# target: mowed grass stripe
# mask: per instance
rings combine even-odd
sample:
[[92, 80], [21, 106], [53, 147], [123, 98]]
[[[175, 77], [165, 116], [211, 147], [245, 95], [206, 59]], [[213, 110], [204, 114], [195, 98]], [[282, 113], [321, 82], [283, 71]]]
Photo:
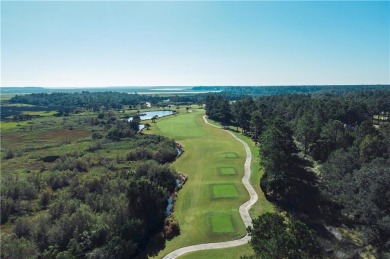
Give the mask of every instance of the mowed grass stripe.
[[219, 173], [222, 175], [236, 175], [237, 173], [235, 169], [236, 168], [230, 167], [222, 167], [220, 168], [219, 169]]
[[[243, 166], [245, 159], [245, 150], [241, 143], [237, 142], [225, 131], [205, 124], [202, 118], [204, 110], [195, 111], [191, 113], [181, 110], [179, 114], [160, 119], [156, 123], [152, 123], [152, 128], [149, 132], [163, 135], [173, 138], [183, 144], [186, 151], [172, 166], [178, 171], [188, 175], [189, 179], [184, 187], [179, 193], [175, 208], [174, 216], [179, 222], [181, 229], [181, 235], [166, 243], [166, 248], [156, 256], [161, 257], [176, 249], [186, 246], [195, 244], [226, 241], [241, 237], [246, 233], [245, 227], [240, 217], [238, 207], [250, 197], [241, 182], [243, 175]], [[215, 235], [209, 222], [209, 215], [213, 212], [227, 213], [234, 220], [235, 231], [226, 235]], [[235, 187], [239, 197], [222, 199], [214, 199], [210, 194], [210, 186], [219, 184], [230, 184]], [[224, 177], [217, 173], [220, 167], [232, 168], [237, 174]], [[220, 154], [237, 154], [233, 159]]]

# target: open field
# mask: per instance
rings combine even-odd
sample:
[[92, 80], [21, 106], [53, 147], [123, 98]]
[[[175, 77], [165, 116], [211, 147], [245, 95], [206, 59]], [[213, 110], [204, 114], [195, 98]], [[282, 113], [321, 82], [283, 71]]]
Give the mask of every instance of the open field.
[[92, 145], [91, 132], [92, 127], [79, 122], [82, 116], [64, 118], [48, 116], [44, 117], [34, 118], [31, 120], [19, 122], [1, 122], [1, 156], [2, 158], [7, 150], [12, 150], [15, 154], [14, 159], [3, 159], [1, 162], [1, 171], [3, 175], [9, 173], [17, 173], [23, 177], [26, 173], [38, 171], [42, 168], [50, 169], [54, 163], [43, 163], [40, 159], [47, 156], [54, 155], [59, 156], [76, 152], [83, 152], [87, 153], [88, 146]]
[[[181, 235], [166, 243], [166, 247], [157, 257], [161, 257], [178, 248], [194, 244], [232, 240], [243, 236], [247, 233], [238, 211], [238, 207], [247, 200], [249, 196], [241, 182], [245, 153], [242, 144], [232, 139], [227, 132], [204, 124], [202, 117], [205, 110], [195, 110], [188, 112], [181, 110], [178, 115], [160, 119], [154, 124], [149, 132], [174, 138], [184, 146], [186, 151], [173, 165], [175, 169], [188, 175], [189, 179], [184, 187], [180, 192], [175, 207], [174, 217], [179, 221], [181, 229]], [[220, 173], [220, 168], [227, 168], [231, 171], [238, 172], [234, 175], [224, 175]], [[217, 198], [213, 198], [213, 194], [222, 196]]]
[[21, 113], [24, 115], [38, 116], [45, 117], [52, 116], [58, 112], [55, 111], [29, 111]]
[[26, 121], [21, 122], [17, 122], [11, 121], [13, 122], [1, 122], [0, 126], [0, 130], [6, 130], [13, 129], [19, 127], [28, 126], [28, 122]]
[[0, 101], [5, 101], [10, 99], [16, 94], [2, 94], [4, 93], [0, 94]]

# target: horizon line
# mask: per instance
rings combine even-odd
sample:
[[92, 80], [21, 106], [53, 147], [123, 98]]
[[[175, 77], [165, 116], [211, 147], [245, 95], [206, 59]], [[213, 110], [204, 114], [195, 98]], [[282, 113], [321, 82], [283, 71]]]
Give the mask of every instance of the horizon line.
[[154, 85], [136, 86], [132, 85], [126, 86], [117, 86], [113, 85], [101, 86], [0, 86], [0, 90], [2, 88], [32, 88], [55, 89], [70, 89], [91, 88], [148, 88], [171, 87], [175, 88], [184, 87], [240, 87], [283, 87], [300, 86], [304, 87], [309, 86], [319, 87], [320, 86], [381, 86], [379, 85], [386, 86], [390, 86], [390, 83], [373, 83], [371, 84], [291, 84], [259, 85]]

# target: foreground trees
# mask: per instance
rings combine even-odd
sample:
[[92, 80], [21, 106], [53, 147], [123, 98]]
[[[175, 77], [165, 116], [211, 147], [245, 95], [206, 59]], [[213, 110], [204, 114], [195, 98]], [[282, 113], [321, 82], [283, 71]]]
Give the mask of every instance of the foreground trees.
[[303, 211], [309, 215], [318, 214], [317, 204], [316, 200], [319, 199], [318, 190], [316, 189], [317, 177], [311, 172], [305, 169], [307, 162], [300, 158], [297, 154], [298, 150], [293, 140], [293, 132], [283, 120], [276, 118], [269, 124], [267, 128], [262, 134], [260, 138], [261, 147], [260, 150], [261, 164], [264, 168], [264, 173], [261, 179], [260, 185], [267, 199], [274, 202], [285, 209], [302, 212]]
[[267, 213], [260, 216], [253, 221], [253, 228], [249, 228], [248, 231], [252, 237], [250, 244], [255, 252], [255, 256], [249, 257], [243, 257], [243, 259], [258, 258], [266, 259], [283, 258], [322, 258], [323, 256], [322, 250], [313, 233], [305, 224], [298, 220], [294, 220], [282, 215], [274, 213]]
[[369, 163], [360, 166], [357, 159], [357, 155], [354, 151], [346, 152], [340, 150], [331, 156], [328, 162], [324, 164], [323, 173], [323, 179], [321, 183], [321, 190], [324, 196], [329, 199], [336, 202], [339, 206], [341, 221], [347, 224], [353, 224], [361, 230], [364, 238], [367, 242], [378, 245], [381, 252], [389, 251], [390, 249], [390, 187], [390, 159], [376, 159]]
[[[49, 205], [47, 211], [42, 211], [37, 217], [18, 217], [12, 234], [2, 234], [1, 258], [25, 258], [19, 256], [19, 251], [33, 251], [29, 254], [49, 258], [87, 258], [87, 254], [102, 254], [104, 258], [128, 258], [143, 250], [151, 238], [157, 233], [162, 232], [165, 225], [165, 209], [167, 205], [167, 197], [175, 187], [175, 173], [166, 166], [151, 163], [147, 168], [147, 173], [141, 172], [139, 168], [134, 172], [123, 172], [117, 173], [108, 171], [104, 174], [93, 173], [80, 179], [77, 174], [70, 177], [68, 186], [51, 192]], [[12, 189], [2, 190], [2, 197], [8, 198]], [[160, 173], [165, 174], [164, 183], [159, 182]], [[27, 216], [31, 213], [27, 211], [19, 211]]]

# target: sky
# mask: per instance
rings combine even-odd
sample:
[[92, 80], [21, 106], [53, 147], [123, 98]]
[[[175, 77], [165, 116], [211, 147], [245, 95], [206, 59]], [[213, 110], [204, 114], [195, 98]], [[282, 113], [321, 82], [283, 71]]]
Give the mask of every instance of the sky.
[[1, 1], [1, 86], [84, 87], [113, 86], [187, 86], [210, 85], [302, 85], [347, 84], [390, 84], [390, 2], [358, 1], [191, 1], [182, 2], [138, 1]]

